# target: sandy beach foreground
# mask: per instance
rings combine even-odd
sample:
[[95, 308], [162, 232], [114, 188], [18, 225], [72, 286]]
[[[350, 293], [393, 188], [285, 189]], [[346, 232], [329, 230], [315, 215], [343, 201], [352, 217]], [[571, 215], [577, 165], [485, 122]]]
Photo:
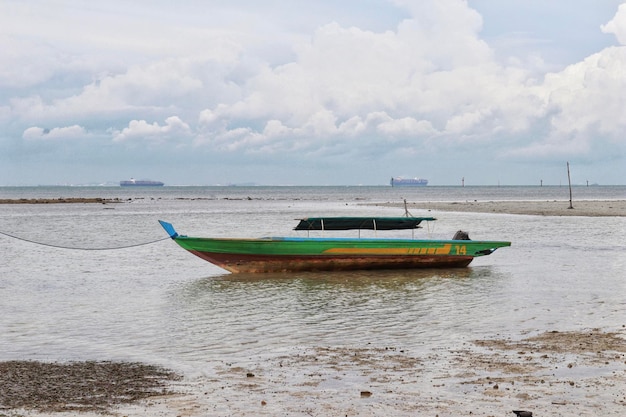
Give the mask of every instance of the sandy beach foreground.
[[371, 346], [296, 348], [275, 359], [261, 361], [246, 368], [220, 363], [211, 374], [194, 380], [182, 381], [173, 372], [141, 364], [84, 363], [50, 364], [35, 362], [0, 362], [0, 415], [39, 417], [51, 415], [62, 417], [80, 412], [83, 417], [96, 417], [100, 415], [133, 416], [265, 416], [288, 415], [300, 416], [321, 415], [377, 416], [384, 415], [411, 416], [415, 415], [444, 416], [468, 415], [487, 416], [512, 415], [512, 409], [525, 409], [537, 416], [558, 415], [594, 416], [623, 415], [626, 410], [623, 381], [626, 364], [626, 342], [623, 331], [604, 332], [594, 328], [580, 331], [549, 331], [518, 340], [500, 339], [477, 340], [454, 347], [446, 347], [421, 355], [415, 355], [399, 347], [375, 348]]
[[[407, 202], [407, 209], [421, 209], [433, 211], [445, 211], [528, 215], [551, 216], [561, 216], [622, 217], [626, 216], [626, 200], [589, 200], [573, 201], [570, 209], [570, 201], [558, 200], [549, 201], [474, 201], [452, 202]], [[383, 203], [375, 205], [391, 207], [405, 207], [401, 203]]]

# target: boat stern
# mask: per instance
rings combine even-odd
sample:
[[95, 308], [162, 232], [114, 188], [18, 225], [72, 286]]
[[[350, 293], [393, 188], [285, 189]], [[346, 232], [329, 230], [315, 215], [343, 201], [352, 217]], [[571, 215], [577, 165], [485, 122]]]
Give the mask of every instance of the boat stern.
[[498, 248], [507, 247], [511, 246], [511, 242], [503, 241], [490, 241], [492, 242], [486, 241], [488, 242], [481, 242], [481, 247], [478, 247], [473, 254], [474, 257], [485, 256], [489, 255], [496, 251]]

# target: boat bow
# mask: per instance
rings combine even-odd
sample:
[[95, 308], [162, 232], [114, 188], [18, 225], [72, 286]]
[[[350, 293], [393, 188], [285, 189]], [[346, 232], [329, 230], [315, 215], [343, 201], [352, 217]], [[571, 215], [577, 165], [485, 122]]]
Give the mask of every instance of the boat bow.
[[169, 235], [172, 239], [176, 239], [179, 235], [175, 230], [172, 224], [161, 220], [159, 220], [159, 222], [164, 229]]

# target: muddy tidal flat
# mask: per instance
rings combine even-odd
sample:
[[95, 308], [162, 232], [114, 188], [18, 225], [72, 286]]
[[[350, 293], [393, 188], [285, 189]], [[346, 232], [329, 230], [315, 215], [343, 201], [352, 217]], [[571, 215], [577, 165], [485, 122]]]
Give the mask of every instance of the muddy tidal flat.
[[292, 351], [246, 369], [223, 364], [214, 375], [186, 381], [170, 371], [143, 364], [83, 362], [64, 364], [23, 361], [0, 362], [0, 416], [42, 416], [51, 413], [81, 412], [82, 416], [93, 415], [159, 416], [176, 415], [196, 416], [231, 415], [245, 416], [264, 415], [437, 415], [441, 416], [462, 415], [494, 416], [507, 415], [513, 409], [526, 408], [537, 416], [556, 415], [617, 415], [626, 412], [626, 393], [623, 389], [626, 376], [626, 340], [623, 332], [607, 332], [592, 329], [584, 331], [550, 331], [518, 340], [498, 339], [475, 340], [456, 347], [419, 355], [412, 354], [399, 347], [376, 348], [318, 347]]
[[178, 380], [179, 376], [172, 372], [158, 367], [136, 363], [93, 362], [50, 363], [20, 360], [0, 362], [0, 417], [10, 410], [23, 410], [38, 413], [81, 412], [109, 413], [113, 408], [122, 404], [133, 403], [149, 397], [171, 395], [168, 385], [169, 381]]

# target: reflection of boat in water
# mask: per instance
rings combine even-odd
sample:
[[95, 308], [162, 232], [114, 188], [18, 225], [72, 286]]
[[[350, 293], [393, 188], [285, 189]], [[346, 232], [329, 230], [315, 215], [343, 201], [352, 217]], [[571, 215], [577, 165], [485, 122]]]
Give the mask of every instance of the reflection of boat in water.
[[[393, 270], [312, 271], [306, 271], [287, 273], [282, 272], [256, 273], [238, 273], [234, 274], [226, 272], [213, 274], [197, 279], [188, 280], [181, 286], [185, 297], [191, 300], [205, 299], [209, 294], [239, 292], [243, 290], [241, 284], [253, 286], [258, 285], [271, 292], [273, 288], [280, 292], [289, 291], [302, 292], [316, 299], [322, 294], [336, 293], [335, 291], [350, 291], [351, 296], [355, 294], [351, 291], [361, 291], [380, 296], [380, 290], [398, 291], [406, 296], [409, 286], [411, 291], [423, 290], [440, 285], [442, 280], [457, 281], [483, 277], [494, 272], [488, 267], [478, 268], [428, 268]], [[203, 309], [208, 305], [203, 301]], [[298, 281], [297, 285], [292, 285], [294, 281]]]
[[145, 180], [137, 180], [133, 178], [129, 179], [131, 180], [126, 180], [120, 181], [120, 186], [163, 186], [164, 184], [165, 183], [159, 181]]
[[[496, 241], [471, 241], [465, 232], [459, 232], [450, 240], [379, 238], [282, 237], [269, 237], [253, 239], [215, 238], [190, 237], [178, 234], [170, 223], [160, 221], [161, 225], [178, 245], [201, 258], [233, 273], [360, 270], [464, 267], [470, 264], [474, 257], [489, 255], [501, 247], [510, 246], [510, 242]], [[295, 230], [304, 231], [370, 230], [379, 231], [385, 230], [416, 229], [422, 221], [435, 221], [433, 217], [326, 217], [301, 219]]]
[[239, 273], [235, 274], [227, 273], [209, 276], [198, 281], [214, 282], [216, 280], [231, 282], [279, 282], [289, 279], [300, 279], [308, 284], [315, 285], [322, 283], [344, 286], [367, 286], [382, 280], [391, 286], [418, 282], [423, 279], [465, 279], [477, 275], [475, 269], [469, 268], [418, 268], [414, 269], [352, 270], [335, 272], [331, 271], [303, 271], [286, 274], [281, 272], [255, 273]]
[[427, 179], [417, 178], [409, 178], [395, 177], [391, 177], [390, 184], [392, 187], [397, 186], [425, 186], [429, 183]]

